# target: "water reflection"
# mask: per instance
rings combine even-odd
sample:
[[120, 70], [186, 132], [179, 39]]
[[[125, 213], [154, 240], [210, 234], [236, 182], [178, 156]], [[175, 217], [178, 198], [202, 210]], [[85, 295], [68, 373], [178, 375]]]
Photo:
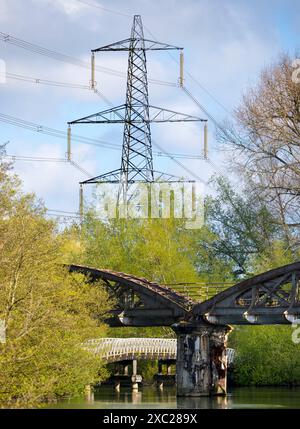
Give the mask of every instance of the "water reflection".
[[185, 398], [181, 397], [177, 398], [177, 408], [184, 409], [184, 408], [203, 409], [221, 409], [228, 408], [227, 403], [228, 405], [227, 397], [223, 397], [219, 396], [221, 397], [215, 397], [211, 398], [205, 397], [193, 397]]
[[115, 391], [113, 387], [104, 386], [99, 389], [85, 393], [85, 397], [81, 397], [69, 399], [65, 399], [55, 404], [48, 405], [47, 408], [87, 408], [110, 409], [130, 408], [157, 409], [161, 408], [170, 409], [178, 408], [181, 409], [191, 408], [196, 409], [214, 409], [237, 408], [300, 408], [300, 387], [294, 388], [277, 387], [265, 388], [237, 388], [230, 390], [227, 397], [213, 397], [209, 398], [205, 397], [176, 397], [176, 391], [175, 387], [167, 387], [162, 390], [155, 387], [144, 387], [139, 391], [133, 391], [129, 388], [122, 387], [120, 391]]

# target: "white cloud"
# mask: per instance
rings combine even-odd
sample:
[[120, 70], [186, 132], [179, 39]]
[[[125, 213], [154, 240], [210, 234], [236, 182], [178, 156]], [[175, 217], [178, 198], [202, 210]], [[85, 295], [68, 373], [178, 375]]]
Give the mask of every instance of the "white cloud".
[[72, 17], [75, 15], [79, 15], [83, 10], [87, 9], [87, 6], [82, 3], [76, 1], [70, 0], [33, 0], [33, 3], [41, 5], [45, 5], [47, 7], [52, 7], [62, 11], [67, 15]]

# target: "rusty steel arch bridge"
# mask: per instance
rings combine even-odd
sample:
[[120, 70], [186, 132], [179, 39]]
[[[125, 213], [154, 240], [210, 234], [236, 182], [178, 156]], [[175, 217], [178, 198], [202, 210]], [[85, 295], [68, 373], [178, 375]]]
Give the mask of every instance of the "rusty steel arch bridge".
[[[115, 306], [106, 322], [111, 326], [171, 326], [177, 335], [177, 395], [197, 396], [227, 393], [227, 368], [228, 362], [226, 350], [228, 333], [232, 330], [231, 325], [254, 325], [291, 324], [300, 319], [300, 294], [299, 289], [300, 261], [277, 268], [242, 281], [223, 290], [218, 291], [218, 287], [207, 288], [207, 285], [198, 285], [199, 297], [205, 297], [200, 301], [186, 292], [185, 285], [179, 291], [166, 285], [162, 285], [136, 276], [114, 271], [77, 265], [68, 266], [71, 272], [79, 272], [85, 274], [91, 282], [101, 281], [112, 298]], [[211, 294], [211, 290], [218, 293]]]

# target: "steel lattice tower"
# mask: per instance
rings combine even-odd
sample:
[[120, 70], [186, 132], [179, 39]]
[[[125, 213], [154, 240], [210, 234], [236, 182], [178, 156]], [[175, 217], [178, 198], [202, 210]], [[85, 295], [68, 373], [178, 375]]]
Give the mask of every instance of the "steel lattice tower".
[[[151, 138], [149, 106], [147, 72], [146, 55], [142, 21], [140, 16], [135, 16], [130, 39], [129, 46], [128, 71], [124, 129], [123, 144], [121, 166], [121, 180], [127, 182], [141, 178], [143, 180], [150, 181], [154, 180], [152, 151]], [[143, 122], [136, 124], [133, 120], [143, 119]]]
[[79, 183], [83, 185], [107, 182], [112, 183], [120, 183], [123, 191], [123, 195], [127, 195], [128, 189], [131, 183], [142, 182], [150, 183], [157, 180], [169, 181], [174, 180], [178, 181], [178, 177], [155, 171], [153, 167], [153, 163], [150, 122], [174, 122], [207, 121], [198, 117], [192, 116], [153, 106], [149, 104], [147, 72], [146, 50], [182, 50], [183, 48], [143, 38], [144, 36], [141, 15], [135, 15], [130, 38], [101, 47], [92, 51], [92, 88], [94, 88], [94, 54], [103, 51], [128, 51], [128, 65], [127, 80], [126, 103], [122, 105], [99, 112], [80, 119], [69, 122], [69, 126], [76, 124], [103, 124], [124, 123], [122, 155], [120, 168]]

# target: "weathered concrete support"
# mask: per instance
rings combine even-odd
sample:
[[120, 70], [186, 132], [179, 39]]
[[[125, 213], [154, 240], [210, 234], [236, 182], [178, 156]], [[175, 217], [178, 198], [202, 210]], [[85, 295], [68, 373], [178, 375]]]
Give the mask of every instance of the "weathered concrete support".
[[[138, 391], [139, 383], [142, 383], [142, 376], [137, 373], [137, 359], [127, 360], [121, 361], [115, 364], [115, 368], [114, 375], [111, 377], [114, 383], [115, 389], [118, 393], [120, 390], [122, 384], [126, 386], [131, 385], [133, 391]], [[128, 368], [131, 367], [131, 370]]]
[[126, 363], [123, 367], [123, 371], [124, 375], [128, 376], [129, 372], [129, 365], [127, 364]]
[[117, 361], [114, 365], [114, 375], [119, 375], [120, 373], [120, 365]]
[[120, 392], [120, 382], [118, 378], [118, 377], [120, 373], [120, 365], [118, 362], [114, 364], [114, 387], [116, 391], [116, 392]]
[[131, 386], [133, 391], [138, 391], [139, 384], [142, 380], [142, 378], [141, 376], [137, 374], [137, 361], [138, 360], [134, 359], [132, 361], [132, 375], [131, 379], [132, 383]]
[[132, 375], [137, 375], [137, 361], [138, 360], [134, 359], [132, 361]]
[[162, 377], [159, 376], [162, 376], [163, 371], [163, 367], [162, 362], [161, 360], [158, 360], [158, 374], [157, 374], [158, 376], [156, 381], [156, 385], [159, 390], [163, 390], [163, 384]]
[[[158, 373], [154, 375], [154, 379], [156, 380], [156, 385], [158, 389], [162, 391], [164, 386], [164, 385], [168, 385], [175, 384], [175, 376], [172, 372], [171, 367], [172, 369], [172, 363], [173, 365], [177, 362], [176, 361], [175, 359], [165, 359], [161, 360], [158, 360]], [[163, 370], [164, 367], [166, 367], [166, 371]]]
[[160, 390], [162, 391], [164, 387], [163, 381], [161, 381], [157, 380], [156, 383], [156, 387]]
[[231, 330], [230, 326], [205, 325], [195, 326], [185, 323], [180, 323], [172, 326], [177, 335], [177, 362], [176, 369], [177, 391], [177, 396], [197, 396], [226, 395], [227, 391], [227, 366], [226, 347], [228, 334]]

